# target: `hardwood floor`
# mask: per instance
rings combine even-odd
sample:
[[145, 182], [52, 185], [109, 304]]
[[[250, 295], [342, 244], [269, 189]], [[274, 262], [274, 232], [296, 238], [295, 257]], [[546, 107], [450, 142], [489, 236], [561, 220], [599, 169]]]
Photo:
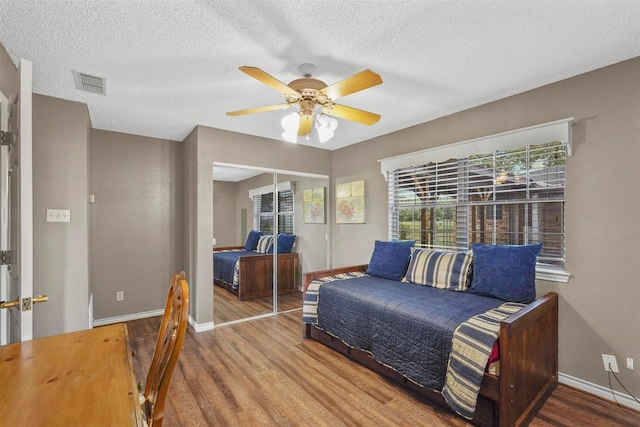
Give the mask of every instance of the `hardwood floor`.
[[[217, 324], [255, 316], [272, 312], [273, 308], [273, 297], [265, 297], [242, 301], [239, 300], [237, 296], [225, 289], [214, 285], [214, 323]], [[302, 291], [292, 294], [278, 296], [278, 311], [281, 312], [302, 307]]]
[[[164, 426], [450, 426], [465, 426], [470, 425], [446, 409], [432, 404], [427, 400], [390, 382], [315, 341], [302, 339], [301, 311], [219, 327], [212, 331], [197, 333], [189, 329], [170, 388], [165, 411]], [[530, 426], [640, 426], [640, 414], [559, 384]], [[143, 383], [150, 363], [159, 326], [160, 317], [127, 322], [132, 348], [135, 352], [134, 363], [136, 378]]]

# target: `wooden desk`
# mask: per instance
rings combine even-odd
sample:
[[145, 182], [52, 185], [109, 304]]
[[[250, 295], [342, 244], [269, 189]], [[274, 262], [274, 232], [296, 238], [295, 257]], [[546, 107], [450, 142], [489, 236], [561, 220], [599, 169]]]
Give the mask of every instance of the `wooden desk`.
[[0, 347], [0, 426], [18, 425], [31, 426], [142, 426], [139, 400], [133, 369], [128, 333], [125, 324], [115, 324], [83, 331], [42, 338]]

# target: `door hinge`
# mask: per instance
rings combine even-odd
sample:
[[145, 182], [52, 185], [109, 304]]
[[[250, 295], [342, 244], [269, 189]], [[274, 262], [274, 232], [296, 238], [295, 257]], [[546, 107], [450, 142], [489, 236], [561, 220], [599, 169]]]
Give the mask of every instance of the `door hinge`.
[[11, 132], [7, 131], [0, 131], [0, 146], [5, 146], [12, 147], [14, 144], [14, 140], [13, 135]]
[[8, 265], [12, 264], [12, 260], [11, 251], [0, 251], [0, 265]]

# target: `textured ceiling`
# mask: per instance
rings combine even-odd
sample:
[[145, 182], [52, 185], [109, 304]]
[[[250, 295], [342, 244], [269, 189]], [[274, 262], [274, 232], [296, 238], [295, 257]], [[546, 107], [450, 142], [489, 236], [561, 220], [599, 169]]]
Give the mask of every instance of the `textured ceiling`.
[[[35, 93], [87, 103], [94, 128], [182, 141], [197, 124], [281, 140], [280, 118], [291, 111], [276, 111], [236, 117], [226, 116], [226, 111], [284, 103], [282, 94], [237, 70], [240, 65], [257, 66], [285, 83], [301, 76], [296, 67], [308, 61], [319, 66], [315, 76], [329, 85], [369, 67], [382, 76], [383, 84], [338, 100], [341, 104], [381, 114], [381, 120], [372, 127], [341, 120], [333, 139], [320, 145], [315, 132], [297, 142], [333, 150], [640, 55], [640, 1], [386, 1], [308, 0], [138, 1], [76, 1], [0, 0], [0, 40], [16, 64], [21, 57], [33, 61]], [[72, 69], [106, 78], [106, 95], [92, 94], [75, 89]]]

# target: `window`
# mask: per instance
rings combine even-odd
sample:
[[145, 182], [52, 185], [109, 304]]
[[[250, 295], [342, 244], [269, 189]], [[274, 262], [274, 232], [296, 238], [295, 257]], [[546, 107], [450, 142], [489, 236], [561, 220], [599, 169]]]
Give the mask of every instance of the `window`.
[[542, 243], [544, 247], [538, 261], [549, 266], [564, 267], [564, 222], [565, 144], [560, 141], [512, 150], [499, 151], [486, 155], [477, 155], [414, 167], [398, 169], [389, 173], [391, 238], [415, 240], [418, 247], [439, 249], [469, 250], [472, 243], [519, 245], [533, 243]]
[[[386, 172], [389, 188], [389, 238], [415, 240], [417, 247], [448, 250], [469, 250], [472, 243], [515, 245], [542, 243], [543, 247], [538, 260], [538, 271], [546, 269], [557, 270], [560, 275], [559, 281], [567, 281], [569, 276], [564, 273], [565, 253], [565, 163], [568, 145], [560, 140], [548, 143], [507, 150], [499, 150], [489, 154], [475, 155], [416, 166], [403, 167]], [[540, 277], [554, 280], [558, 278]]]
[[[254, 222], [253, 229], [263, 231], [267, 234], [273, 233], [274, 225], [274, 192], [269, 193], [253, 195], [254, 217]], [[278, 233], [294, 234], [294, 203], [293, 192], [289, 189], [278, 191]]]
[[414, 239], [419, 247], [449, 250], [469, 250], [474, 242], [494, 244], [520, 244], [543, 243], [536, 270], [537, 279], [567, 282], [570, 276], [564, 269], [566, 256], [565, 235], [565, 160], [572, 155], [572, 131], [573, 117], [401, 155], [380, 160], [382, 173], [389, 183], [389, 239]]

